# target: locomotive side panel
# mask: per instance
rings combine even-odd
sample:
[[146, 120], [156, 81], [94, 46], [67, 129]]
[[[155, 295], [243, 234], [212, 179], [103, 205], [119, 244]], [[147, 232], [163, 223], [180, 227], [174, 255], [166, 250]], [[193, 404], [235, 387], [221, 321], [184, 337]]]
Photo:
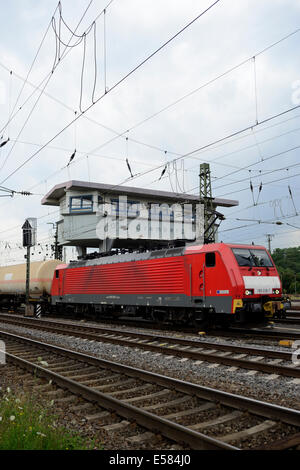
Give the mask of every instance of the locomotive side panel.
[[[184, 249], [181, 255], [157, 252], [109, 257], [91, 261], [72, 263], [63, 270], [61, 266], [55, 273], [52, 290], [52, 304], [67, 305], [79, 314], [95, 310], [100, 313], [109, 311], [115, 316], [123, 313], [140, 314], [160, 320], [190, 321], [199, 324], [215, 319], [229, 321], [235, 320], [242, 322], [246, 319], [262, 319], [274, 311], [276, 303], [280, 304], [281, 290], [269, 285], [276, 277], [276, 286], [280, 284], [279, 277], [270, 257], [269, 266], [263, 266], [267, 259], [267, 253], [264, 247], [243, 245], [229, 245], [221, 243], [201, 246], [191, 246]], [[245, 281], [249, 279], [256, 284], [253, 291], [245, 286]], [[237, 247], [239, 254], [245, 266], [239, 262], [235, 251]], [[249, 252], [249, 259], [244, 256]], [[262, 285], [267, 282], [269, 286]], [[259, 259], [261, 264], [257, 265]]]
[[163, 258], [149, 260], [81, 267], [70, 267], [59, 275], [60, 289], [57, 285], [52, 291], [54, 302], [75, 303], [112, 303], [122, 305], [138, 305], [185, 306], [190, 303], [190, 295], [187, 291], [188, 286], [185, 262], [183, 256]]

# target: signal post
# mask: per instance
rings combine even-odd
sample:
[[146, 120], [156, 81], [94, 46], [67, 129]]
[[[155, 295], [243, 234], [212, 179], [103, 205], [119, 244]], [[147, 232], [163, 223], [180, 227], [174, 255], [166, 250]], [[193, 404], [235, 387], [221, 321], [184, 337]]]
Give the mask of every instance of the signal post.
[[22, 227], [23, 233], [23, 247], [27, 247], [27, 254], [25, 255], [26, 261], [26, 293], [25, 312], [25, 316], [34, 316], [34, 305], [30, 303], [30, 248], [36, 244], [36, 238], [37, 218], [28, 218], [25, 222]]

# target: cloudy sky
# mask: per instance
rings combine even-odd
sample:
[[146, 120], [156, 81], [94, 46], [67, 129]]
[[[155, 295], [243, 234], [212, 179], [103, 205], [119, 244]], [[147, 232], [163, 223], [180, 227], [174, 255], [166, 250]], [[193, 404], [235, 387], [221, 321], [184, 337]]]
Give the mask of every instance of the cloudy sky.
[[[199, 164], [208, 161], [211, 165], [214, 196], [238, 200], [239, 207], [223, 210], [227, 218], [220, 228], [220, 239], [224, 241], [266, 243], [266, 233], [273, 234], [272, 247], [299, 246], [300, 208], [300, 109], [290, 109], [300, 105], [299, 0], [221, 0], [182, 33], [127, 78], [121, 80], [146, 58], [214, 2], [206, 0], [61, 0], [62, 22], [56, 0], [12, 0], [3, 5], [0, 38], [0, 143], [10, 138], [9, 143], [0, 149], [0, 185], [18, 191], [31, 191], [35, 195], [0, 198], [0, 255], [7, 263], [22, 259], [23, 251], [18, 248], [21, 238], [20, 228], [26, 217], [38, 217], [38, 232], [40, 243], [48, 244], [52, 226], [47, 223], [58, 220], [57, 208], [40, 206], [41, 199], [54, 185], [72, 179], [134, 186], [198, 194], [199, 190]], [[128, 181], [129, 173], [125, 162], [127, 155], [136, 178]], [[158, 181], [165, 162], [170, 162], [164, 178]], [[75, 148], [77, 152], [71, 166], [66, 167]], [[56, 41], [55, 28], [61, 42]], [[254, 190], [250, 191], [250, 177]], [[283, 225], [274, 225], [279, 220]]]

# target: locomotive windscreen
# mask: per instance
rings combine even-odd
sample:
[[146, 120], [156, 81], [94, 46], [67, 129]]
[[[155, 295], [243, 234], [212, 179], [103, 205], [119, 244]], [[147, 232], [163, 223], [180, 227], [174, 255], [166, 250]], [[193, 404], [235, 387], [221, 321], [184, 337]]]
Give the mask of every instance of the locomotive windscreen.
[[273, 267], [273, 264], [268, 254], [265, 250], [257, 249], [235, 248], [233, 248], [233, 252], [237, 261], [239, 266], [250, 267]]

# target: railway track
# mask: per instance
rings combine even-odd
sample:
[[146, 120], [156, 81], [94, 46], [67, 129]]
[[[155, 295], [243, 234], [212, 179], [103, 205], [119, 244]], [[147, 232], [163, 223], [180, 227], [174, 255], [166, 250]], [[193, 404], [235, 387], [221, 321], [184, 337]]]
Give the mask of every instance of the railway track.
[[[91, 406], [93, 410], [92, 414], [86, 415], [85, 419], [103, 422], [103, 428], [109, 433], [125, 428], [128, 432], [128, 443], [152, 439], [157, 433], [179, 444], [185, 448], [196, 449], [225, 449], [232, 450], [265, 447], [266, 443], [276, 449], [296, 448], [300, 443], [300, 411], [291, 409], [228, 393], [116, 363], [23, 337], [0, 330], [0, 337], [6, 344], [6, 362], [20, 368], [35, 376], [31, 381], [33, 385], [52, 397], [57, 404], [70, 402], [80, 395], [86, 402], [73, 407], [82, 412]], [[40, 385], [39, 379], [46, 381]], [[59, 388], [52, 391], [54, 385]], [[278, 435], [286, 437], [278, 439]], [[109, 424], [104, 423], [108, 419]]]
[[[283, 332], [265, 329], [265, 327], [260, 329], [255, 326], [246, 328], [246, 327], [231, 326], [229, 329], [223, 330], [218, 327], [214, 328], [211, 327], [206, 330], [207, 335], [231, 337], [243, 337], [241, 336], [273, 340], [287, 339], [300, 340], [300, 332], [295, 331]], [[139, 328], [164, 331], [175, 330], [176, 326], [165, 323], [158, 324], [149, 320], [127, 317], [115, 318], [101, 317], [101, 324], [106, 324], [120, 326], [125, 326]], [[195, 334], [197, 330], [195, 327], [187, 326], [181, 326], [177, 328], [180, 333]], [[296, 312], [289, 312], [287, 317], [299, 316], [299, 320], [294, 318], [288, 319], [287, 323], [300, 325], [300, 315]], [[60, 321], [63, 319], [78, 322], [76, 317], [67, 315], [58, 318], [56, 315], [51, 315], [46, 318], [53, 318], [53, 320]], [[19, 311], [18, 313], [2, 313], [5, 315], [24, 315], [23, 311]], [[285, 320], [273, 319], [272, 323], [285, 323]]]
[[0, 315], [0, 319], [9, 325], [14, 325], [80, 338], [86, 340], [109, 343], [151, 352], [155, 355], [163, 354], [172, 357], [178, 357], [183, 360], [192, 359], [199, 365], [204, 362], [211, 363], [213, 367], [223, 365], [271, 374], [273, 378], [284, 376], [300, 380], [300, 369], [292, 361], [292, 352], [273, 350], [249, 346], [243, 346], [224, 343], [219, 343], [204, 341], [198, 338], [194, 340], [171, 336], [111, 329], [98, 326], [88, 326], [67, 322], [39, 319], [31, 319], [6, 315]]
[[300, 308], [300, 299], [296, 300], [292, 300], [291, 303], [291, 309], [294, 310], [298, 310], [299, 312]]
[[299, 306], [299, 310], [291, 309], [293, 310], [287, 310], [286, 312], [286, 316], [289, 317], [298, 317], [300, 320], [300, 308]]
[[296, 325], [300, 325], [300, 305], [298, 310], [294, 306], [292, 310], [287, 310], [285, 314], [285, 318], [277, 319], [275, 319], [275, 322], [278, 323], [283, 323]]
[[277, 324], [290, 325], [300, 325], [300, 317], [294, 317], [292, 318], [288, 316], [286, 318], [278, 319], [274, 319], [273, 322]]
[[285, 331], [280, 331], [277, 329], [269, 328], [271, 329], [259, 329], [254, 327], [249, 329], [233, 327], [228, 330], [224, 331], [220, 330], [215, 330], [215, 335], [234, 338], [242, 338], [264, 339], [277, 341], [283, 339], [296, 340], [300, 340], [300, 330], [292, 331], [291, 330]]
[[[229, 329], [223, 330], [218, 327], [216, 328], [208, 328], [206, 331], [207, 335], [233, 337], [243, 337], [241, 336], [273, 340], [287, 339], [300, 340], [300, 332], [294, 331], [285, 332], [275, 331], [271, 329], [259, 328], [255, 326], [246, 328], [246, 327], [231, 326]], [[108, 323], [109, 325], [113, 324], [117, 326], [124, 326], [148, 329], [158, 329], [162, 331], [168, 331], [171, 329], [175, 331], [176, 327], [169, 324], [162, 323], [158, 327], [157, 323], [141, 319], [133, 319], [129, 317], [115, 319], [109, 318], [101, 318], [101, 323]], [[193, 334], [197, 331], [195, 327], [187, 326], [181, 326], [177, 329], [182, 333]], [[286, 323], [295, 324], [300, 324], [300, 315], [299, 317], [299, 322], [292, 319]], [[273, 323], [283, 323], [285, 320], [280, 320], [276, 321], [272, 320]], [[64, 317], [68, 319], [79, 322], [76, 318]], [[52, 317], [57, 320], [57, 317]]]

